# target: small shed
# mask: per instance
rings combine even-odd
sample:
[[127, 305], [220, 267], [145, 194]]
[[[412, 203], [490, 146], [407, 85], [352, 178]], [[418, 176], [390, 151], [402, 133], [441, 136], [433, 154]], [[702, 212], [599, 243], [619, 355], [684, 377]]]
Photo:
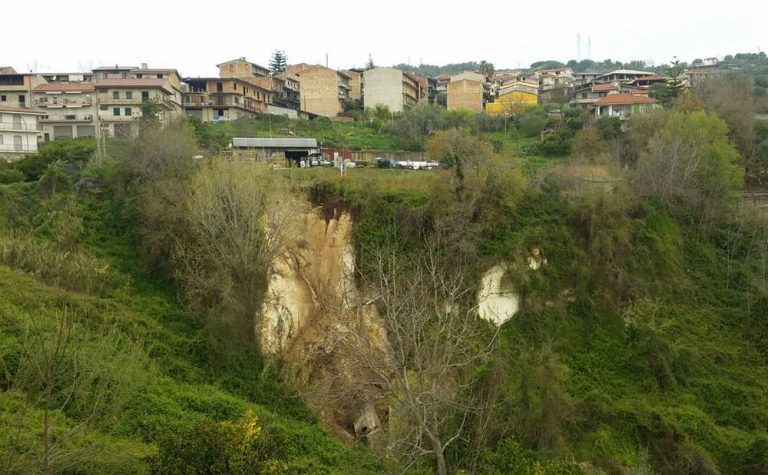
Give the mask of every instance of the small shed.
[[313, 138], [233, 138], [232, 143], [233, 148], [237, 150], [256, 152], [257, 157], [265, 160], [274, 156], [283, 156], [294, 164], [298, 164], [303, 159], [305, 159], [311, 155], [320, 155], [317, 140]]

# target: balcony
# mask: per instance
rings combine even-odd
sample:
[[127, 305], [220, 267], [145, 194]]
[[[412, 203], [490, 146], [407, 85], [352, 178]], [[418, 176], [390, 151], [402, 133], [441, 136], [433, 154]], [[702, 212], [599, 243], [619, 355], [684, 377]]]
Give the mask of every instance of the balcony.
[[31, 120], [27, 120], [26, 122], [16, 123], [0, 122], [0, 130], [6, 131], [10, 131], [20, 133], [37, 133], [38, 130], [35, 122]]
[[53, 123], [57, 122], [72, 123], [88, 123], [93, 121], [93, 114], [86, 114], [84, 115], [69, 115], [49, 117], [44, 117], [40, 119], [40, 122], [45, 123]]
[[138, 115], [124, 116], [125, 115], [116, 116], [109, 114], [98, 115], [101, 122], [130, 122], [138, 120], [142, 116]]
[[71, 108], [88, 107], [92, 105], [92, 99], [90, 98], [73, 99], [67, 98], [62, 99], [62, 98], [51, 99], [47, 97], [35, 98], [35, 106], [42, 108]]
[[120, 98], [116, 99], [109, 95], [98, 95], [98, 102], [102, 105], [115, 105], [134, 106], [138, 108], [145, 102], [149, 102], [156, 101], [158, 104], [169, 107], [173, 107], [171, 98], [162, 97], [149, 97], [148, 99], [144, 99], [140, 96], [131, 98], [132, 99]]

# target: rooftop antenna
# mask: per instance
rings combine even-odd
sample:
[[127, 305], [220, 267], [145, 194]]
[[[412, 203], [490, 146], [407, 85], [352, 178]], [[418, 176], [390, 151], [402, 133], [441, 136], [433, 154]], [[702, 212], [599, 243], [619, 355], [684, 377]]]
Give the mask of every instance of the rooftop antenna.
[[580, 61], [581, 59], [581, 36], [579, 32], [577, 35], [577, 61]]

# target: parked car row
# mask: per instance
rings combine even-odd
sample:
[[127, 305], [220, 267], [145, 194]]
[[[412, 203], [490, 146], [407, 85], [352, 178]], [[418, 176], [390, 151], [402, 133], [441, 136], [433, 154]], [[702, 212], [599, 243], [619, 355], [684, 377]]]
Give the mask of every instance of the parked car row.
[[440, 166], [439, 162], [429, 161], [406, 161], [386, 160], [378, 156], [375, 160], [377, 164], [377, 168], [391, 168], [400, 169], [423, 170], [431, 170]]

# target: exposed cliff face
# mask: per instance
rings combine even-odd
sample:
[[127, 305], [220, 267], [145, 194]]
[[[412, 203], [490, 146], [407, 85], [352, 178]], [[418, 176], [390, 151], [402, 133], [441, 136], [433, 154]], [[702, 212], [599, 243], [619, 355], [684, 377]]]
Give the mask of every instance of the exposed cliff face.
[[[301, 382], [305, 398], [321, 415], [325, 422], [338, 437], [350, 440], [357, 435], [371, 436], [387, 423], [388, 412], [386, 379], [376, 372], [388, 365], [382, 364], [389, 355], [387, 338], [380, 318], [366, 291], [355, 286], [355, 262], [351, 240], [353, 224], [349, 213], [336, 209], [331, 212], [326, 208], [312, 210], [300, 215], [297, 225], [298, 238], [275, 260], [263, 312], [262, 344], [266, 351], [283, 356], [295, 370]], [[478, 301], [479, 315], [500, 326], [518, 311], [518, 298], [514, 293], [502, 289], [502, 280], [507, 266], [497, 264], [483, 275]]]
[[263, 348], [272, 353], [291, 351], [298, 336], [305, 332], [330, 310], [337, 311], [349, 307], [356, 296], [353, 283], [354, 259], [351, 243], [352, 222], [348, 213], [339, 212], [327, 220], [315, 211], [310, 210], [299, 217], [298, 229], [299, 237], [293, 245], [287, 247], [285, 252], [275, 260], [263, 311]]
[[309, 404], [315, 407], [335, 434], [343, 439], [351, 439], [362, 426], [367, 434], [377, 430], [378, 419], [372, 407], [383, 395], [382, 389], [370, 386], [371, 377], [360, 367], [358, 358], [349, 356], [359, 352], [361, 342], [367, 345], [378, 358], [385, 354], [386, 338], [373, 306], [364, 302], [354, 284], [354, 254], [351, 242], [352, 222], [349, 213], [340, 210], [316, 209], [301, 215], [297, 227], [299, 239], [275, 260], [263, 311], [262, 345], [265, 351], [283, 356], [294, 368], [304, 387], [305, 398]]
[[500, 264], [490, 268], [482, 277], [480, 291], [478, 297], [478, 312], [480, 317], [490, 321], [499, 326], [511, 318], [519, 309], [519, 299], [517, 295], [511, 291], [502, 289], [502, 279], [506, 271], [506, 266]]

